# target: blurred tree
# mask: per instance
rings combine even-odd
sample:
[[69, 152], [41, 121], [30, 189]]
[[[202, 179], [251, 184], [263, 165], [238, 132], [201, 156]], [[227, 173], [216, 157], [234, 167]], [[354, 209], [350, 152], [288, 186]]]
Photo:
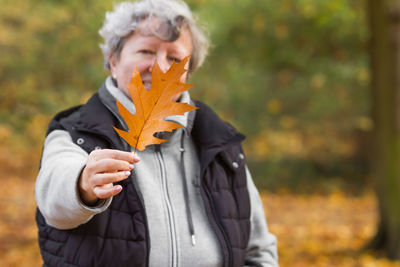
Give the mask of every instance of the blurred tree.
[[371, 158], [376, 180], [376, 186], [379, 203], [380, 220], [377, 232], [369, 247], [373, 249], [383, 250], [389, 258], [400, 259], [400, 144], [400, 0], [369, 0], [369, 14], [371, 33], [371, 47], [372, 87], [373, 118], [375, 125], [373, 133], [374, 137], [374, 153]]
[[[365, 0], [281, 0], [265, 1], [243, 0], [186, 0], [209, 30], [213, 45], [205, 65], [193, 75], [192, 81], [196, 86], [191, 90], [192, 96], [208, 103], [225, 119], [231, 122], [248, 136], [245, 145], [248, 162], [257, 184], [271, 189], [283, 186], [298, 189], [315, 188], [316, 180], [320, 181], [327, 190], [338, 189], [332, 181], [338, 181], [339, 185], [353, 183], [358, 186], [367, 172], [368, 166], [363, 148], [367, 147], [362, 137], [369, 133], [372, 125], [369, 115], [368, 72], [366, 46]], [[25, 153], [30, 157], [39, 158], [44, 135], [49, 120], [58, 111], [83, 102], [98, 88], [108, 73], [102, 66], [102, 55], [98, 45], [102, 41], [97, 32], [103, 23], [105, 11], [112, 9], [113, 3], [122, 0], [87, 1], [68, 0], [0, 0], [0, 145]]]
[[358, 189], [368, 171], [368, 163], [364, 151], [364, 137], [369, 134], [372, 124], [369, 115], [369, 81], [367, 47], [367, 30], [364, 0], [285, 0], [265, 1], [243, 0], [194, 0], [188, 1], [208, 25], [213, 46], [205, 66], [193, 75], [193, 80], [196, 85], [191, 92], [193, 96], [204, 100], [226, 119], [231, 122], [248, 136], [245, 145], [248, 162], [258, 185], [269, 189], [283, 186], [306, 191], [319, 181], [322, 189], [330, 190], [337, 188], [333, 181], [343, 179], [346, 184], [354, 183]]

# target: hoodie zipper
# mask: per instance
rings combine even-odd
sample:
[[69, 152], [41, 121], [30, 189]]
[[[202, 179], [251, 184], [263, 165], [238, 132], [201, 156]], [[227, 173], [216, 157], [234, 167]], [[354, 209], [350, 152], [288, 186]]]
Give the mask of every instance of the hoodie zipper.
[[165, 163], [163, 157], [160, 146], [158, 145], [155, 150], [156, 152], [156, 156], [159, 162], [161, 179], [162, 189], [163, 195], [167, 210], [169, 228], [170, 230], [170, 237], [172, 254], [171, 257], [171, 266], [176, 267], [174, 266], [178, 266], [177, 258], [177, 249], [176, 226], [174, 214], [169, 194], [166, 178], [167, 178], [166, 171]]

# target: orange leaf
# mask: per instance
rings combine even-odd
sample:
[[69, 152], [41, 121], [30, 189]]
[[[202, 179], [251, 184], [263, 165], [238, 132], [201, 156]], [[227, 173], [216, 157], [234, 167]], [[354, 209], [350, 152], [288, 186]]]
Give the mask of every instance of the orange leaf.
[[180, 78], [187, 70], [184, 68], [189, 58], [188, 57], [178, 63], [173, 63], [169, 70], [165, 73], [162, 72], [156, 61], [152, 69], [152, 87], [148, 92], [144, 87], [139, 73], [135, 67], [132, 76], [131, 81], [128, 85], [128, 89], [136, 109], [136, 114], [132, 115], [122, 104], [117, 101], [117, 105], [118, 109], [128, 126], [129, 132], [118, 129], [114, 127], [115, 131], [130, 145], [135, 149], [142, 151], [147, 146], [153, 144], [159, 144], [167, 141], [154, 137], [155, 132], [170, 131], [183, 127], [176, 123], [163, 120], [165, 117], [173, 115], [183, 115], [187, 112], [197, 108], [185, 103], [178, 103], [173, 101], [173, 97], [189, 89], [193, 84], [180, 83]]

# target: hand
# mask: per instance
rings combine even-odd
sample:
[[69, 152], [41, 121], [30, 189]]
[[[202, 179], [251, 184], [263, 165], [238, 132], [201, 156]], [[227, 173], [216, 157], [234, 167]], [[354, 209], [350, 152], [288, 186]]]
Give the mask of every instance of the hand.
[[118, 182], [129, 177], [133, 168], [133, 164], [138, 162], [140, 160], [135, 153], [109, 149], [104, 149], [102, 150], [95, 150], [90, 153], [88, 158], [87, 163], [82, 172], [78, 182], [79, 192], [82, 201], [87, 205], [91, 206], [95, 205], [98, 200], [101, 199], [109, 198], [116, 195], [122, 191], [122, 185], [113, 185], [113, 183]]

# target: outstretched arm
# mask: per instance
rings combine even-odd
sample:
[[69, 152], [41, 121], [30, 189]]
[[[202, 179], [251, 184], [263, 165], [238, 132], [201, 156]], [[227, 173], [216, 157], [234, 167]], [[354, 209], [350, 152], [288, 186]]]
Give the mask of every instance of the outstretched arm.
[[[35, 194], [38, 207], [48, 224], [59, 229], [72, 229], [88, 221], [96, 214], [104, 211], [111, 204], [112, 196], [119, 193], [122, 188], [112, 185], [112, 183], [127, 178], [131, 169], [132, 165], [136, 161], [131, 153], [119, 151], [115, 152], [109, 152], [112, 150], [104, 150], [93, 153], [89, 155], [81, 148], [73, 142], [68, 132], [61, 130], [55, 130], [48, 135], [45, 142], [42, 158], [40, 171], [37, 178], [35, 189]], [[126, 157], [128, 161], [124, 160], [114, 159], [117, 157]], [[119, 156], [121, 152], [124, 156]]]

